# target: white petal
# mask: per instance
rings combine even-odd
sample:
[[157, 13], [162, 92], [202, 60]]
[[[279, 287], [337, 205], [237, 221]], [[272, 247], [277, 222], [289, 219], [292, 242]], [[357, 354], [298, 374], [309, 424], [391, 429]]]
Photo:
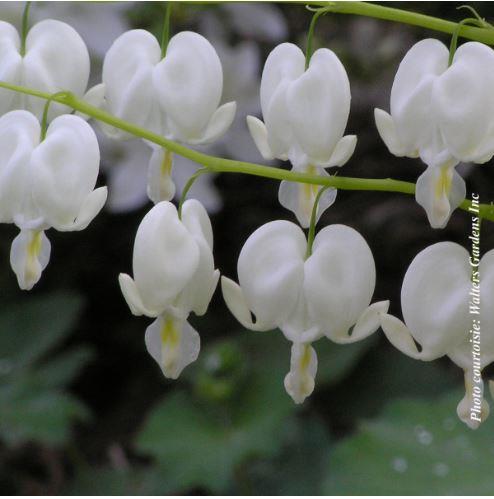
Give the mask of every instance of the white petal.
[[199, 139], [190, 141], [191, 144], [208, 144], [216, 141], [225, 134], [232, 124], [235, 117], [236, 109], [236, 102], [229, 102], [220, 106], [213, 114], [204, 132], [203, 136]]
[[426, 360], [431, 360], [435, 357], [429, 358], [424, 358], [423, 352], [420, 353], [413, 339], [411, 332], [404, 323], [397, 318], [389, 314], [383, 314], [380, 316], [381, 326], [387, 338], [393, 346], [405, 354], [415, 359]]
[[152, 76], [155, 65], [161, 60], [161, 49], [155, 37], [146, 31], [142, 30], [131, 30], [118, 37], [110, 48], [105, 57], [102, 78], [105, 85], [105, 98], [108, 111], [120, 118], [134, 123], [140, 126], [147, 126], [153, 112], [160, 108], [155, 97]]
[[[477, 429], [480, 425], [483, 422], [488, 418], [490, 411], [489, 405], [483, 397], [483, 381], [481, 381], [480, 386], [481, 392], [479, 396], [474, 395], [473, 388], [473, 379], [471, 371], [466, 370], [464, 375], [465, 379], [465, 390], [466, 392], [464, 397], [457, 406], [457, 413], [459, 418], [471, 429]], [[480, 405], [480, 413], [472, 410], [472, 408], [479, 405]], [[476, 403], [480, 400], [480, 404]]]
[[165, 377], [172, 379], [177, 379], [185, 367], [197, 359], [200, 349], [200, 339], [199, 335], [190, 325], [187, 321], [175, 319], [174, 317], [165, 314], [158, 317], [146, 330], [145, 341], [148, 352], [159, 365]]
[[462, 202], [465, 198], [466, 194], [466, 186], [464, 181], [454, 168], [449, 166], [439, 167], [430, 166], [426, 170], [417, 180], [415, 197], [418, 204], [422, 206], [426, 212], [430, 224], [432, 228], [443, 228], [447, 225], [452, 213]]
[[328, 164], [338, 142], [342, 137], [347, 123], [350, 107], [350, 87], [348, 77], [344, 68], [338, 58], [331, 50], [323, 48], [316, 51], [312, 56], [309, 67], [305, 73], [291, 83], [287, 89], [286, 100], [291, 124], [295, 139], [307, 156], [311, 164]]
[[350, 335], [347, 333], [344, 335], [336, 337], [332, 335], [331, 339], [337, 343], [343, 344], [356, 342], [366, 338], [375, 332], [381, 326], [381, 317], [383, 314], [387, 314], [389, 307], [389, 301], [383, 301], [374, 303], [365, 309], [357, 321]]
[[42, 272], [46, 267], [50, 259], [51, 245], [48, 239], [43, 231], [37, 231], [21, 230], [18, 236], [13, 240], [10, 255], [10, 264], [17, 277], [19, 287], [24, 290], [30, 290], [39, 281]]
[[162, 312], [171, 305], [174, 300], [190, 281], [198, 267], [200, 254], [199, 249], [194, 238], [178, 218], [177, 210], [173, 204], [164, 201], [154, 206], [147, 214], [142, 221], [137, 232], [134, 248], [133, 262], [134, 278], [142, 300], [146, 308]]
[[274, 159], [274, 156], [270, 148], [268, 141], [268, 133], [266, 127], [263, 122], [259, 119], [253, 116], [247, 116], [247, 125], [250, 133], [254, 141], [256, 146], [264, 159], [269, 161]]
[[[85, 43], [76, 31], [66, 23], [50, 19], [35, 24], [28, 33], [26, 40], [26, 54], [23, 60], [23, 85], [50, 93], [54, 93], [63, 90], [70, 91], [80, 98], [84, 93], [88, 83], [90, 66], [89, 55]], [[36, 97], [27, 97], [28, 108], [40, 119], [46, 102]], [[69, 112], [68, 107], [54, 103], [50, 106], [49, 115], [50, 120], [63, 113]]]
[[173, 152], [160, 148], [155, 148], [149, 161], [148, 172], [148, 176], [147, 193], [149, 198], [156, 204], [162, 201], [171, 201], [175, 195], [175, 185], [172, 178], [173, 156]]
[[315, 351], [310, 344], [293, 343], [291, 350], [290, 372], [285, 377], [284, 383], [287, 393], [291, 396], [295, 403], [300, 404], [313, 392], [315, 385], [315, 378], [317, 370], [317, 356]]
[[350, 327], [355, 324], [364, 311], [369, 306], [374, 290], [376, 274], [374, 261], [372, 253], [368, 245], [362, 236], [352, 228], [342, 225], [331, 225], [321, 230], [317, 235], [314, 241], [312, 254], [305, 262], [305, 271], [304, 290], [312, 320], [319, 325], [325, 334], [331, 339], [338, 339], [346, 336]]
[[142, 302], [140, 295], [134, 280], [127, 274], [120, 273], [118, 278], [121, 291], [133, 315], [139, 316], [142, 315], [146, 315], [150, 317], [157, 317], [159, 314], [159, 312], [151, 311], [146, 309]]
[[182, 206], [182, 222], [184, 225], [194, 237], [200, 238], [204, 240], [211, 252], [213, 249], [213, 232], [211, 222], [207, 212], [203, 205], [196, 199], [187, 199]]
[[275, 221], [266, 224], [255, 231], [247, 240], [241, 251], [238, 262], [238, 270], [239, 282], [249, 308], [264, 327], [271, 329], [283, 323], [288, 317], [296, 303], [301, 289], [303, 278], [303, 268], [306, 246], [306, 239], [301, 229], [294, 224], [286, 221]]
[[324, 167], [330, 167], [335, 166], [340, 167], [347, 163], [347, 162], [353, 154], [355, 150], [357, 142], [357, 136], [353, 135], [348, 135], [341, 138], [337, 144], [330, 158], [328, 164]]
[[273, 49], [266, 60], [262, 75], [260, 92], [261, 106], [264, 118], [266, 120], [268, 111], [271, 105], [272, 98], [280, 85], [284, 80], [287, 82], [294, 80], [304, 73], [305, 67], [305, 57], [300, 48], [293, 44], [289, 43], [282, 43]]
[[[297, 182], [281, 181], [279, 189], [278, 198], [281, 205], [294, 213], [300, 225], [304, 228], [309, 228], [314, 203], [321, 186], [314, 184], [306, 184]], [[329, 188], [324, 192], [319, 200], [316, 217], [316, 224], [321, 216], [335, 201], [337, 194], [337, 190], [333, 188]], [[312, 174], [317, 174], [321, 176], [329, 176], [327, 172], [321, 168], [308, 167], [301, 170], [302, 172]], [[293, 169], [292, 171], [301, 171]]]
[[40, 132], [40, 126], [38, 120], [30, 113], [26, 111], [13, 111], [3, 115], [0, 119], [0, 165], [0, 222], [9, 223], [13, 221], [15, 215], [17, 219], [22, 212], [32, 212], [30, 200], [30, 164], [32, 151], [39, 144]]
[[172, 37], [168, 44], [166, 57], [157, 65], [153, 72], [154, 86], [162, 108], [167, 114], [169, 120], [171, 134], [175, 138], [186, 142], [200, 139], [204, 134], [206, 128], [219, 104], [222, 92], [223, 78], [221, 63], [212, 45], [203, 37], [196, 33], [185, 31]]
[[428, 247], [417, 255], [410, 265], [405, 275], [401, 293], [401, 301], [404, 320], [416, 341], [422, 346], [423, 354], [429, 358], [439, 357], [446, 354], [465, 339], [470, 327], [470, 319], [468, 315], [468, 295], [470, 287], [471, 268], [467, 251], [457, 244], [449, 242], [441, 242]]
[[55, 226], [64, 226], [71, 225], [78, 216], [84, 203], [95, 185], [99, 170], [99, 148], [96, 136], [91, 127], [81, 118], [70, 115], [64, 115], [55, 119], [48, 128], [46, 138], [35, 150], [32, 155], [33, 199], [49, 224]]
[[[20, 84], [22, 72], [22, 59], [19, 53], [20, 45], [20, 39], [16, 29], [10, 24], [0, 20], [0, 56], [1, 60], [0, 71], [0, 81], [7, 82], [13, 84]], [[11, 110], [22, 107], [21, 102], [26, 98], [20, 96], [20, 94], [6, 89], [0, 89], [0, 116]]]
[[321, 338], [325, 333], [317, 323], [316, 325], [310, 316], [306, 299], [304, 293], [300, 293], [296, 304], [293, 308], [288, 317], [279, 327], [286, 338], [294, 343], [311, 343]]
[[[494, 131], [494, 97], [491, 92], [494, 84], [494, 51], [486, 45], [476, 42], [468, 42], [459, 47], [455, 54], [453, 63], [437, 82], [434, 91], [434, 109], [437, 113], [442, 134], [448, 147], [458, 160], [466, 162], [486, 161], [485, 154], [494, 154], [492, 135]], [[492, 145], [490, 152], [485, 150], [485, 143]]]

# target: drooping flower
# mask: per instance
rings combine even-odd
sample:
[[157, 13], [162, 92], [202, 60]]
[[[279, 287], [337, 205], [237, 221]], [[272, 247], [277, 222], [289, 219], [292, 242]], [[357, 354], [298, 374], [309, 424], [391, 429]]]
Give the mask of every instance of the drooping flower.
[[[172, 140], [191, 145], [212, 143], [224, 134], [233, 121], [236, 106], [233, 101], [220, 106], [223, 84], [223, 74], [220, 60], [212, 45], [201, 35], [188, 31], [179, 33], [171, 38], [167, 46], [166, 55], [162, 57], [160, 45], [154, 36], [143, 30], [131, 30], [118, 37], [106, 55], [103, 66], [103, 80], [102, 87], [105, 97], [103, 106], [116, 116], [152, 130]], [[155, 202], [172, 199], [175, 191], [171, 176], [172, 158], [170, 151], [157, 152], [151, 161], [149, 178], [153, 182], [148, 188]], [[128, 138], [128, 135], [105, 125], [104, 130], [114, 138]]]
[[[479, 372], [494, 360], [494, 309], [489, 305], [494, 299], [494, 250], [489, 251], [477, 262], [472, 265], [468, 252], [458, 244], [450, 242], [441, 242], [428, 247], [418, 254], [411, 263], [405, 275], [401, 292], [401, 303], [404, 323], [394, 316], [387, 314], [381, 316], [382, 329], [391, 343], [402, 352], [419, 360], [430, 361], [446, 355], [465, 371], [467, 395], [458, 407], [458, 414], [463, 421], [471, 426], [476, 428], [476, 423], [469, 418], [467, 402], [472, 395], [472, 387], [468, 380], [471, 376], [473, 368], [472, 318], [478, 318], [481, 329], [481, 346], [477, 360]], [[484, 400], [483, 405], [483, 419], [487, 418], [489, 407]], [[480, 297], [484, 306], [480, 306], [477, 301]], [[422, 348], [417, 348], [416, 343]], [[469, 311], [474, 310], [473, 315]]]
[[455, 52], [452, 64], [448, 67], [449, 51], [445, 45], [435, 39], [426, 39], [415, 44], [404, 57], [396, 74], [391, 92], [391, 114], [379, 109], [375, 109], [375, 120], [380, 135], [391, 153], [397, 156], [420, 157], [428, 169], [418, 178], [416, 190], [416, 200], [425, 210], [432, 228], [441, 228], [446, 225], [452, 213], [465, 198], [466, 190], [464, 181], [454, 169], [459, 162], [486, 163], [494, 153], [494, 98], [491, 90], [494, 83], [494, 50], [478, 42], [467, 42]]
[[[271, 52], [264, 67], [261, 84], [261, 104], [264, 122], [252, 116], [248, 116], [247, 120], [250, 132], [259, 150], [265, 159], [290, 160], [295, 171], [321, 175], [328, 175], [324, 168], [344, 165], [353, 153], [356, 145], [356, 135], [343, 136], [349, 115], [351, 97], [348, 76], [338, 57], [328, 48], [319, 49], [314, 53], [306, 71], [304, 54], [297, 46], [284, 42]], [[282, 205], [294, 212], [303, 227], [308, 227], [314, 201], [320, 187], [303, 184], [294, 184], [283, 181], [280, 186], [279, 199]], [[334, 202], [336, 191], [328, 189], [323, 195], [318, 205], [318, 217]]]
[[39, 279], [42, 271], [47, 265], [50, 254], [50, 244], [43, 232], [52, 227], [60, 231], [76, 231], [85, 229], [105, 203], [107, 195], [106, 186], [94, 190], [99, 170], [99, 149], [96, 137], [90, 126], [81, 118], [71, 115], [65, 115], [55, 118], [47, 128], [46, 138], [41, 141], [41, 126], [36, 117], [28, 111], [10, 111], [0, 118], [0, 216], [0, 223], [14, 223], [22, 230], [11, 246], [11, 264], [22, 289], [30, 289]]
[[[54, 93], [64, 90], [73, 92], [76, 96], [83, 96], [88, 83], [89, 73], [89, 55], [85, 44], [76, 31], [66, 23], [50, 19], [42, 21], [34, 25], [27, 34], [25, 45], [25, 53], [21, 53], [21, 41], [18, 32], [11, 24], [0, 21], [0, 80], [12, 84], [25, 86], [49, 93]], [[23, 109], [30, 111], [40, 120], [45, 102], [40, 98], [19, 93], [4, 89], [0, 89], [0, 115], [12, 110]], [[49, 120], [69, 111], [67, 107], [54, 102], [50, 107]]]
[[181, 220], [174, 205], [169, 202], [161, 202], [155, 205], [142, 220], [136, 235], [133, 258], [134, 280], [128, 274], [120, 274], [119, 281], [122, 292], [133, 315], [144, 315], [157, 319], [146, 329], [145, 342], [149, 353], [159, 365], [166, 377], [176, 379], [184, 368], [198, 357], [200, 346], [200, 339], [198, 334], [187, 321], [190, 311], [202, 316], [206, 311], [219, 279], [219, 271], [214, 269], [213, 249], [213, 235], [210, 220], [204, 207], [196, 200], [187, 200], [183, 205]]
[[[249, 329], [265, 331], [279, 327], [287, 339], [293, 343], [291, 369], [285, 381], [286, 390], [298, 404], [313, 391], [317, 359], [309, 344], [324, 336], [337, 343], [349, 343], [365, 338], [379, 328], [379, 314], [387, 311], [389, 302], [378, 302], [369, 306], [375, 287], [375, 265], [371, 250], [360, 234], [350, 227], [339, 225], [327, 226], [319, 232], [314, 241], [311, 255], [306, 258], [307, 241], [301, 228], [289, 221], [274, 221], [261, 226], [247, 240], [240, 254], [238, 264], [239, 285], [227, 278], [222, 278], [223, 295], [230, 310], [243, 326]], [[256, 321], [251, 320], [255, 314]]]

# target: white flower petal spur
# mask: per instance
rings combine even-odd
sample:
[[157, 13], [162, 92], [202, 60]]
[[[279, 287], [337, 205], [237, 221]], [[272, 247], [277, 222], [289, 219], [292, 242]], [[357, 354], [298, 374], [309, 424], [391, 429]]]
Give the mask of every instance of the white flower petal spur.
[[[338, 343], [348, 343], [361, 340], [376, 331], [380, 324], [379, 315], [388, 311], [389, 302], [385, 301], [370, 305], [375, 285], [375, 266], [371, 250], [360, 234], [350, 227], [339, 225], [332, 225], [321, 230], [315, 238], [311, 255], [306, 259], [307, 241], [300, 227], [288, 221], [274, 221], [261, 226], [247, 240], [240, 254], [238, 264], [239, 285], [227, 278], [222, 277], [222, 288], [225, 301], [230, 310], [240, 323], [249, 329], [266, 331], [278, 327], [293, 345], [291, 370], [285, 381], [286, 390], [298, 404], [312, 391], [317, 362], [314, 352], [309, 344], [324, 336]], [[254, 313], [256, 321], [251, 320]]]
[[214, 269], [213, 253], [213, 235], [209, 218], [203, 206], [197, 200], [188, 200], [183, 205], [181, 220], [173, 203], [164, 201], [155, 205], [143, 219], [137, 232], [134, 248], [133, 262], [134, 280], [126, 274], [120, 274], [119, 281], [122, 292], [133, 314], [157, 318], [146, 332], [146, 345], [149, 352], [159, 365], [166, 377], [176, 379], [184, 368], [198, 357], [200, 346], [199, 334], [186, 322], [189, 314], [203, 315], [206, 311], [219, 279], [219, 271]]

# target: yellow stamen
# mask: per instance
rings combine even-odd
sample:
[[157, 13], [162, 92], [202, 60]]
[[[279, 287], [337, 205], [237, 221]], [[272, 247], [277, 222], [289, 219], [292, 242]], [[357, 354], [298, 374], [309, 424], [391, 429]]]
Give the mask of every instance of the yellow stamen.
[[[299, 204], [303, 212], [309, 217], [310, 217], [316, 196], [321, 186], [313, 184], [302, 184], [300, 190]], [[313, 165], [309, 165], [307, 169], [306, 173], [312, 175], [317, 175], [317, 169]]]
[[38, 259], [38, 257], [41, 251], [42, 241], [42, 231], [34, 231], [29, 242], [27, 249], [27, 254], [25, 272], [25, 278], [27, 282], [32, 282], [37, 280], [39, 275], [39, 270], [40, 265]]
[[440, 173], [438, 178], [435, 184], [435, 194], [436, 200], [444, 196], [448, 197], [451, 189], [452, 181], [452, 170], [449, 166], [444, 166], [440, 168]]
[[175, 322], [172, 318], [167, 317], [163, 319], [161, 331], [161, 337], [162, 349], [161, 347], [163, 369], [171, 374], [176, 367], [179, 356], [180, 332], [177, 328]]

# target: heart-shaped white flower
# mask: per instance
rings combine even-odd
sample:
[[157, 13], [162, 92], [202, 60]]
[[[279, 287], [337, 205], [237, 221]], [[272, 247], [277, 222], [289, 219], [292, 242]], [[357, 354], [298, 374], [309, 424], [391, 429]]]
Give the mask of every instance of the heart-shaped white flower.
[[379, 109], [375, 109], [375, 118], [378, 131], [391, 153], [397, 156], [420, 157], [429, 168], [417, 181], [416, 200], [426, 211], [432, 227], [441, 228], [445, 226], [451, 214], [465, 198], [465, 183], [453, 168], [460, 162], [484, 163], [494, 155], [494, 97], [492, 93], [494, 82], [494, 50], [478, 42], [466, 42], [455, 53], [451, 66], [448, 66], [449, 51], [443, 43], [433, 39], [427, 39], [419, 42], [410, 49], [402, 61], [395, 77], [391, 93], [391, 114]]
[[134, 248], [133, 262], [134, 280], [128, 274], [120, 274], [119, 279], [122, 292], [133, 314], [157, 318], [146, 332], [146, 344], [149, 352], [158, 363], [166, 377], [176, 378], [185, 366], [197, 358], [200, 343], [198, 333], [185, 321], [192, 310], [196, 315], [203, 315], [206, 311], [219, 279], [219, 271], [214, 269], [213, 249], [213, 235], [209, 218], [203, 206], [197, 200], [189, 200], [184, 203], [181, 220], [174, 205], [169, 202], [161, 202], [149, 211], [142, 221], [137, 232]]
[[[379, 315], [387, 311], [389, 302], [379, 302], [369, 306], [375, 287], [375, 263], [370, 249], [360, 234], [350, 227], [339, 225], [327, 226], [319, 232], [314, 241], [311, 255], [306, 260], [307, 241], [300, 227], [288, 221], [275, 221], [263, 225], [248, 238], [240, 254], [238, 265], [239, 285], [227, 278], [222, 278], [223, 295], [230, 310], [243, 326], [253, 330], [270, 330], [278, 327], [290, 341], [296, 344], [308, 344], [324, 336], [338, 343], [349, 343], [363, 339], [379, 329]], [[303, 367], [295, 370], [288, 379], [289, 392], [296, 401], [302, 401], [309, 393], [293, 395], [296, 386], [314, 386], [306, 382], [301, 384], [295, 381], [315, 370], [314, 353], [295, 349], [292, 354], [300, 357]], [[255, 315], [256, 321], [252, 320], [251, 312]]]
[[[348, 77], [344, 68], [337, 56], [330, 50], [325, 48], [317, 50], [311, 58], [309, 67], [305, 70], [305, 55], [295, 44], [283, 43], [275, 48], [270, 54], [264, 66], [261, 83], [261, 104], [264, 122], [249, 115], [247, 119], [250, 132], [259, 150], [265, 159], [273, 159], [290, 160], [295, 171], [326, 175], [324, 168], [344, 165], [354, 152], [357, 138], [353, 135], [343, 137], [349, 115], [351, 95]], [[302, 226], [308, 227], [312, 208], [318, 187], [282, 182], [279, 195], [281, 204], [294, 212]], [[336, 190], [326, 192], [318, 207], [318, 216], [335, 201]]]

